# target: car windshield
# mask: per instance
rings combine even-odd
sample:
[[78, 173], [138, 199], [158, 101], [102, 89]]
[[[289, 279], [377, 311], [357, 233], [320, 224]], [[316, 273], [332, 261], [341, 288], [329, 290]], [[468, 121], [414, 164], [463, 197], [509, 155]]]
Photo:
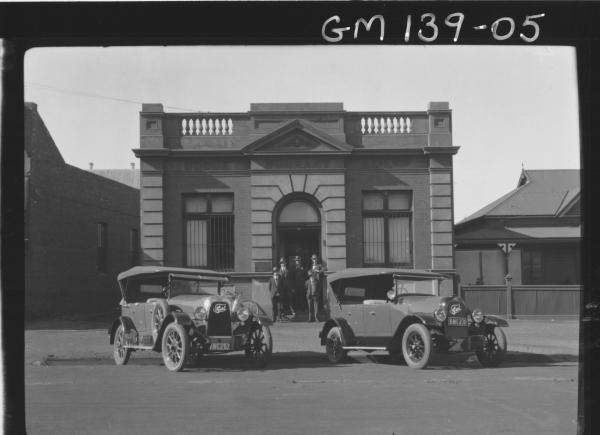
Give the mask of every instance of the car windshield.
[[185, 295], [189, 294], [198, 295], [218, 295], [218, 283], [213, 281], [198, 280], [190, 279], [172, 278], [170, 284], [170, 298], [180, 295]]

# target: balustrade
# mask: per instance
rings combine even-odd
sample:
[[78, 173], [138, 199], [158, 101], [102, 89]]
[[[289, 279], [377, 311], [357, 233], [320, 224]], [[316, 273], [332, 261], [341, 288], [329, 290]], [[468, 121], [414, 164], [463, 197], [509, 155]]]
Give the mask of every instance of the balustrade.
[[212, 118], [184, 118], [181, 123], [183, 136], [215, 136], [222, 135], [224, 136], [233, 134], [233, 122], [231, 118], [224, 119], [226, 118], [210, 117]]
[[403, 134], [412, 132], [412, 122], [410, 117], [406, 116], [384, 116], [376, 117], [369, 116], [361, 118], [361, 132], [364, 134]]

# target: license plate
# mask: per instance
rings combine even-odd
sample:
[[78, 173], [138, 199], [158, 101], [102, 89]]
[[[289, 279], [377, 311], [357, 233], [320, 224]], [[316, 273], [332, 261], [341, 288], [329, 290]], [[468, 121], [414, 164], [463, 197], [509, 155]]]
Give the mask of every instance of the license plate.
[[229, 351], [230, 349], [230, 343], [226, 342], [212, 342], [210, 346], [210, 350], [213, 351]]
[[468, 326], [468, 323], [467, 318], [463, 317], [449, 317], [448, 320], [448, 325], [451, 326]]

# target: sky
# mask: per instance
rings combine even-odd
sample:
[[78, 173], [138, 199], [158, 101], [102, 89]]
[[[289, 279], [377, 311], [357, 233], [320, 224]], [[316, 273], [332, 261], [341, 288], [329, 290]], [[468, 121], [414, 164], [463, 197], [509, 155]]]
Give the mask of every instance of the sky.
[[455, 223], [459, 221], [516, 187], [522, 169], [575, 169], [580, 167], [579, 117], [575, 49], [570, 47], [522, 46], [344, 46], [255, 46], [38, 48], [28, 51], [25, 58], [25, 100], [37, 103], [39, 112], [66, 162], [86, 170], [92, 161], [95, 168], [129, 168], [131, 162], [139, 163], [131, 150], [139, 147], [139, 113], [142, 103], [163, 103], [167, 112], [211, 111], [247, 112], [253, 102], [342, 102], [347, 111], [425, 111], [431, 101], [448, 101], [452, 110], [453, 145], [461, 147], [454, 157], [454, 193]]

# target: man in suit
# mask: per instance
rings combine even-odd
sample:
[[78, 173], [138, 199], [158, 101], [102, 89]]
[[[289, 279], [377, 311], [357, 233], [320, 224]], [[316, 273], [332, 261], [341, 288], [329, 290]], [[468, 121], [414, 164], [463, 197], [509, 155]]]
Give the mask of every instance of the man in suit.
[[282, 296], [281, 294], [282, 282], [279, 274], [277, 268], [273, 268], [273, 274], [269, 281], [269, 291], [271, 295], [272, 300], [273, 316], [273, 321], [281, 321], [282, 311]]
[[294, 267], [291, 271], [291, 285], [292, 289], [290, 297], [291, 302], [290, 305], [292, 312], [296, 306], [303, 305], [303, 303], [300, 299], [304, 298], [303, 297], [303, 292], [305, 289], [305, 282], [307, 278], [307, 275], [301, 264], [301, 260], [299, 256], [294, 257]]
[[319, 284], [317, 280], [317, 273], [311, 270], [308, 274], [309, 278], [305, 283], [306, 296], [308, 308], [308, 322], [314, 322], [318, 321], [319, 303], [320, 292], [320, 288]]
[[317, 280], [317, 284], [319, 288], [319, 297], [317, 303], [322, 307], [322, 300], [324, 281], [325, 272], [325, 268], [319, 260], [317, 255], [313, 254], [311, 257], [311, 261], [312, 263], [310, 271], [315, 274], [315, 279]]
[[282, 283], [281, 292], [283, 311], [282, 315], [289, 314], [292, 318], [295, 316], [295, 312], [293, 310], [290, 306], [291, 278], [291, 274], [287, 266], [284, 258], [282, 257], [280, 260], [280, 266], [278, 272]]

